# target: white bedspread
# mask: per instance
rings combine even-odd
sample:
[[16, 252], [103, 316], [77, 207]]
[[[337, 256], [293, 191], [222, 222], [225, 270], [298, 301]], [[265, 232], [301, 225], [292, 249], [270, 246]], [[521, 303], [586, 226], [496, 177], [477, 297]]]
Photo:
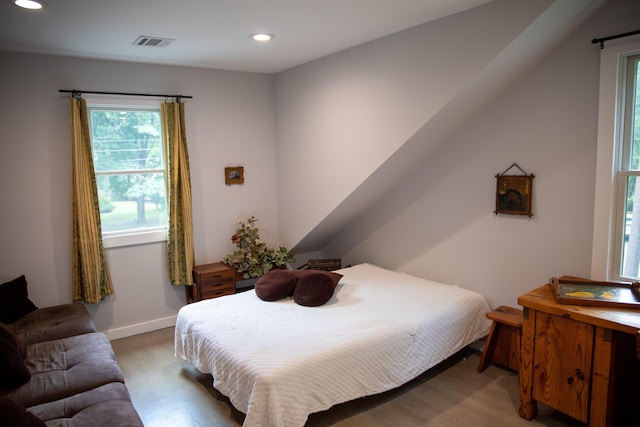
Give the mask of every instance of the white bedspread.
[[215, 388], [228, 397], [235, 407], [246, 414], [244, 427], [265, 426], [295, 427], [304, 425], [309, 414], [327, 409], [333, 405], [394, 388], [416, 377], [470, 343], [488, 333], [490, 323], [484, 314], [491, 310], [483, 296], [456, 286], [446, 285], [391, 271], [367, 263], [337, 271], [344, 275], [330, 301], [321, 307], [306, 307], [298, 305], [290, 298], [275, 302], [263, 302], [251, 291], [190, 304], [180, 309], [175, 330], [175, 356], [190, 362], [201, 372], [212, 374]]

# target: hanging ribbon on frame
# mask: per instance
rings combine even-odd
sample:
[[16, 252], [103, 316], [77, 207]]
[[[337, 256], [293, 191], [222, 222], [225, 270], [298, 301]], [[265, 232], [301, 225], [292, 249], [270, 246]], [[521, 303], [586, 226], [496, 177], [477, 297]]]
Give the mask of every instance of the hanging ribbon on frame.
[[[532, 217], [532, 191], [534, 174], [528, 174], [515, 162], [501, 174], [496, 174], [497, 181], [496, 194], [496, 205], [495, 214], [525, 215]], [[519, 175], [505, 175], [514, 167], [518, 169], [523, 174]]]

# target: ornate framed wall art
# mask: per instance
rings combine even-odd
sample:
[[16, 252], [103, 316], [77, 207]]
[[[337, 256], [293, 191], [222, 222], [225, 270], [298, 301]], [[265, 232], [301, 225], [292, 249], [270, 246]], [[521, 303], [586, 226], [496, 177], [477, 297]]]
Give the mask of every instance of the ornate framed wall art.
[[[536, 177], [532, 174], [528, 175], [515, 162], [501, 174], [496, 174], [497, 183], [495, 204], [496, 202], [495, 214], [504, 214], [533, 216], [532, 209], [532, 200], [533, 178]], [[506, 175], [506, 173], [515, 167], [521, 171], [523, 175]]]
[[237, 166], [233, 167], [225, 167], [225, 185], [241, 184], [245, 183], [244, 182], [244, 170], [243, 166]]

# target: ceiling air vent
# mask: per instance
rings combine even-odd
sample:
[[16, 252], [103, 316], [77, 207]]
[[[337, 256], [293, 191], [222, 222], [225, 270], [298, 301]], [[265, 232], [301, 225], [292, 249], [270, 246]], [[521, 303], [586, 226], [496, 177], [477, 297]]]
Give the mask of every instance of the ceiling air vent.
[[167, 46], [175, 40], [175, 39], [155, 37], [144, 36], [140, 36], [134, 41], [133, 45], [140, 46], [163, 47]]

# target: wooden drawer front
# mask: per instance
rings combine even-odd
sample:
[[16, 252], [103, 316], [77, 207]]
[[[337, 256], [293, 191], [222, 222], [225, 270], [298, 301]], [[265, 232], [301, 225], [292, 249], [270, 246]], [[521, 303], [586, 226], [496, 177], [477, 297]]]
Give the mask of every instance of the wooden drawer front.
[[198, 273], [195, 280], [202, 284], [215, 283], [223, 281], [229, 281], [233, 282], [234, 276], [233, 269], [227, 268], [223, 269], [220, 269], [202, 272]]
[[233, 281], [226, 280], [217, 282], [203, 283], [202, 286], [202, 299], [214, 298], [235, 293], [235, 286]]

